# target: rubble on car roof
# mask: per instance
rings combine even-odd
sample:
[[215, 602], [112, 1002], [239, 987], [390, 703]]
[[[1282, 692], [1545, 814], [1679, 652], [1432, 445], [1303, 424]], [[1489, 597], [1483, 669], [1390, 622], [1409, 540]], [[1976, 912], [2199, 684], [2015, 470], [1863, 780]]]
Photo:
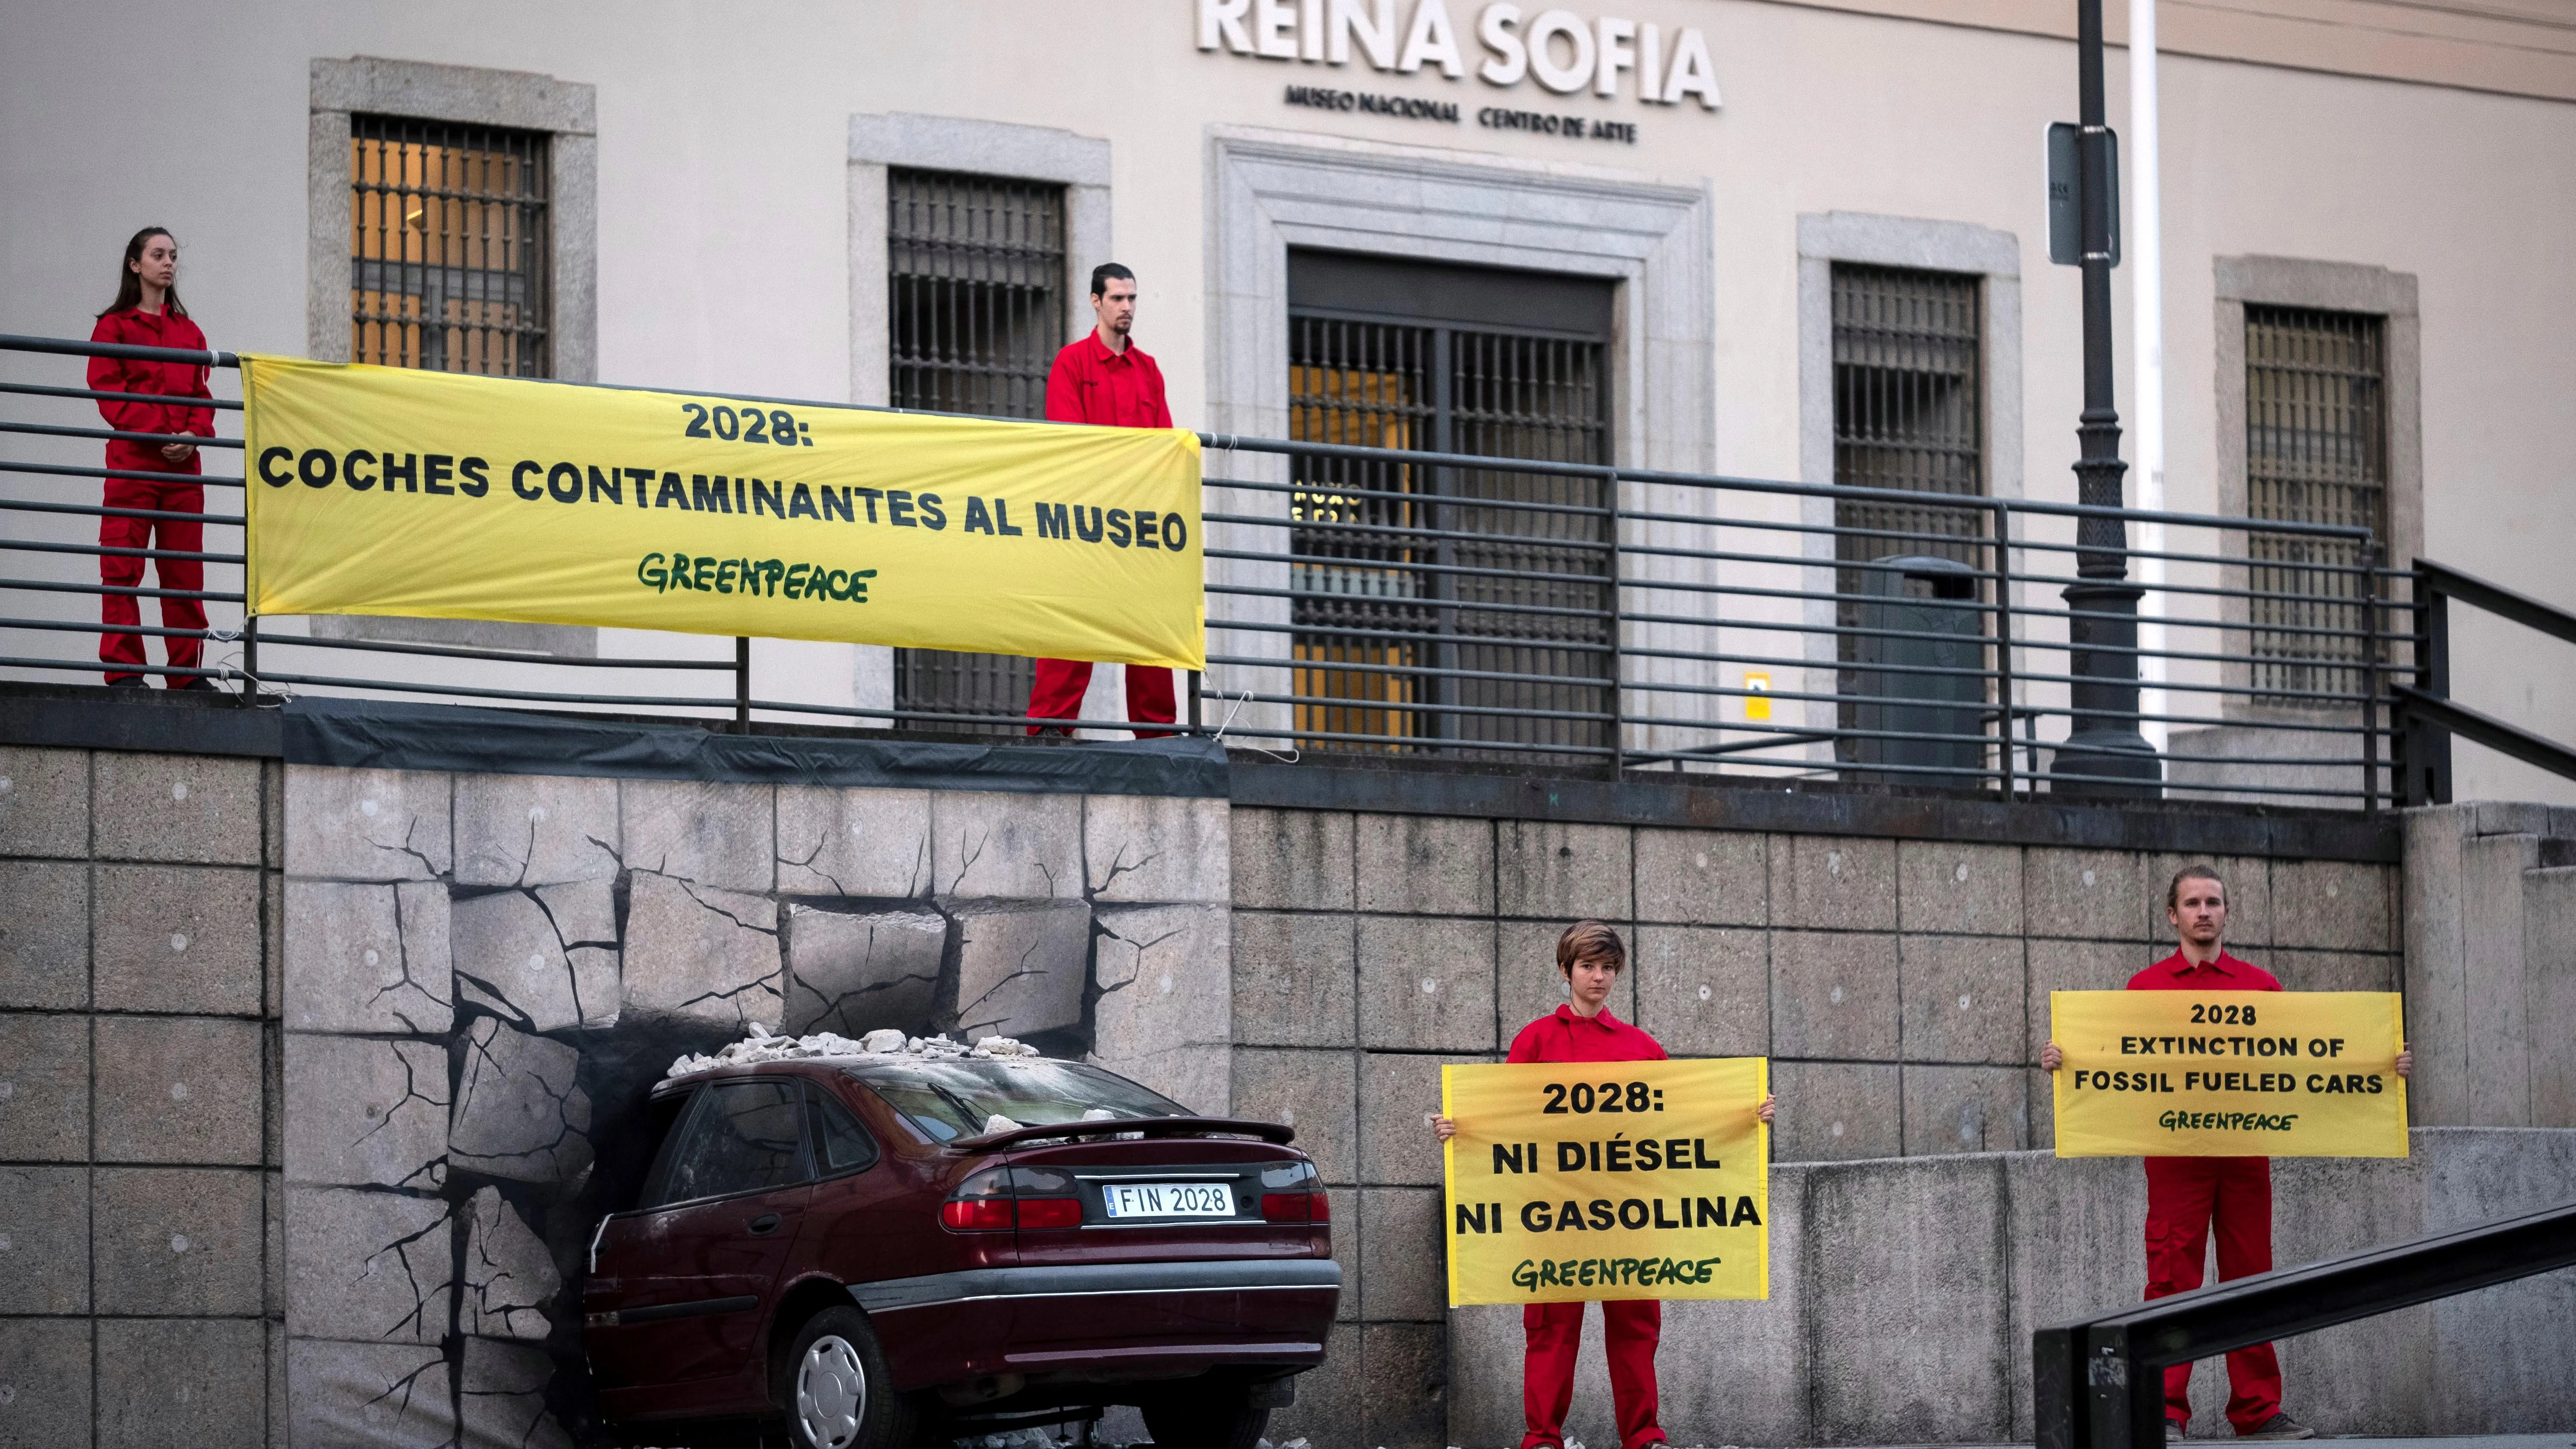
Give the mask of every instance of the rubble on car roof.
[[773, 1034], [764, 1023], [752, 1022], [748, 1036], [711, 1054], [685, 1054], [676, 1059], [664, 1076], [666, 1080], [715, 1067], [807, 1059], [863, 1057], [929, 1059], [967, 1058], [980, 1059], [1037, 1058], [1038, 1049], [1006, 1036], [988, 1036], [968, 1045], [941, 1034], [926, 1038], [889, 1028], [868, 1031], [855, 1040], [827, 1030], [798, 1038]]

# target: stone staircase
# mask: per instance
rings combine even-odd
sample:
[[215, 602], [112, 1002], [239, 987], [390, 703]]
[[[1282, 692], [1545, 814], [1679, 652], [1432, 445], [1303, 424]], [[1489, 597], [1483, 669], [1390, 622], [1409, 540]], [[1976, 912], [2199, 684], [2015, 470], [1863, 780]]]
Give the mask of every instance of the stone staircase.
[[2474, 802], [2407, 811], [2404, 884], [2405, 987], [2409, 1032], [2419, 1061], [2410, 1088], [2411, 1119], [2417, 1126], [2576, 1127], [2576, 916], [2576, 808], [2522, 803]]

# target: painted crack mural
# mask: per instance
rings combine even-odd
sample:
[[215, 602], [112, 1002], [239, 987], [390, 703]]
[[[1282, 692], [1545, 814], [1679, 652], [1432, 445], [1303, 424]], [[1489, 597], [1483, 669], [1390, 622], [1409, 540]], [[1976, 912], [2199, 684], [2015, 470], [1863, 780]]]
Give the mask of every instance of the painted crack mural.
[[1206, 1111], [1226, 1109], [1228, 845], [1223, 801], [865, 790], [296, 768], [287, 778], [285, 1140], [289, 1396], [297, 1442], [541, 1446], [605, 1445], [581, 1354], [578, 1303], [587, 1239], [601, 1215], [628, 1203], [647, 1165], [638, 1125], [644, 1095], [679, 1055], [717, 1050], [756, 1023], [792, 1033], [881, 1029], [1018, 1037], [1053, 1055], [1088, 1056]]

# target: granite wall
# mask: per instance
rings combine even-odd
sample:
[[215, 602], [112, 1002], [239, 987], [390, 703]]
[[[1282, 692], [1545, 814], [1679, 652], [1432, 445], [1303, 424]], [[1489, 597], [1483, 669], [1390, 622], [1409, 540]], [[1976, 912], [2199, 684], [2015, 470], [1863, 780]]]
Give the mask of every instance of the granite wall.
[[152, 1442], [253, 1446], [282, 1434], [284, 1408], [277, 1023], [280, 1006], [280, 767], [272, 762], [184, 755], [0, 747], [0, 1446], [66, 1446]]
[[[594, 1438], [573, 1310], [587, 1231], [642, 1171], [625, 1119], [674, 1056], [769, 1026], [998, 1031], [1099, 1060], [1199, 1108], [1292, 1121], [1329, 1178], [1347, 1287], [1330, 1357], [1273, 1425], [1326, 1448], [1501, 1443], [1513, 1437], [1518, 1353], [1508, 1311], [1445, 1309], [1430, 1113], [1442, 1062], [1496, 1060], [1514, 1028], [1559, 1001], [1551, 942], [1576, 915], [1618, 921], [1635, 953], [1615, 1004], [1682, 1054], [1770, 1054], [1781, 1096], [1771, 1302], [1675, 1307], [1666, 1339], [1667, 1423], [1681, 1441], [1788, 1443], [1998, 1439], [2026, 1433], [2028, 1326], [2130, 1296], [2140, 1213], [2133, 1168], [2049, 1159], [2046, 1083], [2032, 1068], [2051, 988], [2111, 987], [2163, 948], [2160, 885], [2182, 857], [2130, 850], [1257, 807], [1157, 796], [850, 789], [342, 769], [117, 750], [0, 748], [0, 1445], [113, 1443], [148, 1434], [205, 1444], [589, 1444]], [[2450, 1432], [2517, 1426], [2571, 1396], [2519, 1342], [2571, 1312], [2566, 1276], [2287, 1346], [2297, 1407], [2331, 1431]], [[2576, 1189], [2566, 1132], [2421, 1133], [2411, 1163], [2284, 1165], [2282, 1260], [2390, 1241]], [[2217, 861], [2235, 889], [2234, 941], [2296, 987], [2394, 988], [2401, 978], [2394, 866], [2246, 855]], [[2535, 865], [2533, 1001], [2561, 991], [2563, 868]], [[1603, 1443], [1604, 1386], [1590, 1357], [1575, 1433]]]

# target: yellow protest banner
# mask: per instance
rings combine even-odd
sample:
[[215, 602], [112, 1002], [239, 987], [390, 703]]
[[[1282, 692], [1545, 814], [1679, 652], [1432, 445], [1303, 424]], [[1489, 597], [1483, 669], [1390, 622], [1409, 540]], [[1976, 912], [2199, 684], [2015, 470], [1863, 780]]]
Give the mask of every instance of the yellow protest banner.
[[1205, 657], [1198, 444], [1195, 434], [949, 418], [680, 393], [591, 387], [260, 356], [245, 359], [250, 611], [256, 614], [384, 614], [525, 621], [841, 641], [1202, 669]]
[[2292, 992], [2060, 991], [2051, 993], [2052, 1037], [2065, 1056], [2054, 1082], [2056, 1153], [2060, 1156], [2132, 1156], [2406, 1157], [2408, 1153], [2405, 1083], [2393, 1070], [2404, 1039], [2400, 995], [2391, 992]]
[[1767, 1091], [1767, 1061], [1757, 1058], [1682, 1061], [1444, 1066], [1442, 1109], [1458, 1126], [1445, 1152], [1449, 1292], [1451, 1305], [1641, 1299], [1767, 1299], [1768, 1130], [1756, 1114]]

